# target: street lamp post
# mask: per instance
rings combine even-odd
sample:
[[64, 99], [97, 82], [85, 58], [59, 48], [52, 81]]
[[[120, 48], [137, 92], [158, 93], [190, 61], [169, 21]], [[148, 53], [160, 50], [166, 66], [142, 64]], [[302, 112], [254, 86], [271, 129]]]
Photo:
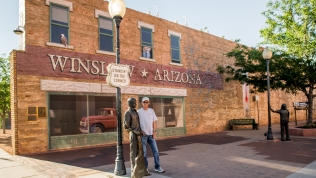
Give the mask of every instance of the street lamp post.
[[270, 77], [269, 66], [269, 62], [272, 57], [272, 51], [270, 49], [266, 48], [265, 48], [262, 55], [264, 56], [262, 57], [266, 60], [267, 70], [267, 83], [268, 99], [268, 132], [266, 133], [267, 139], [268, 140], [273, 140], [272, 130], [271, 125], [271, 114], [270, 107], [271, 109], [270, 102]]
[[[115, 160], [115, 167], [114, 171], [115, 175], [124, 175], [126, 174], [125, 161], [123, 155], [122, 134], [122, 130], [121, 109], [121, 91], [120, 87], [116, 87], [117, 90], [116, 95], [116, 99], [117, 119], [117, 156]], [[111, 0], [108, 6], [109, 12], [111, 16], [114, 20], [116, 25], [116, 64], [120, 64], [120, 40], [119, 35], [120, 23], [124, 16], [126, 11], [126, 6], [124, 2], [124, 0]]]

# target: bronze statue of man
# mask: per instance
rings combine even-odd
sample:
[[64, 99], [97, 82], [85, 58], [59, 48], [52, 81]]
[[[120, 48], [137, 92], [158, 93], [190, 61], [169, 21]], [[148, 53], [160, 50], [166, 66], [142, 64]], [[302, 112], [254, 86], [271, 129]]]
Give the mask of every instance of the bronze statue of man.
[[[289, 121], [289, 110], [288, 112], [286, 104], [282, 104], [280, 110], [274, 110], [271, 108], [270, 108], [272, 112], [277, 113], [281, 114], [280, 115], [280, 119], [281, 135], [281, 141], [291, 141], [290, 138], [289, 133], [289, 129], [288, 125]], [[284, 131], [286, 134], [286, 138], [284, 138]]]
[[128, 110], [125, 113], [124, 125], [125, 129], [129, 132], [130, 148], [130, 152], [131, 172], [131, 177], [134, 178], [140, 178], [146, 175], [147, 170], [144, 161], [142, 146], [142, 141], [140, 136], [142, 135], [142, 131], [140, 125], [139, 117], [136, 108], [136, 99], [134, 98], [129, 98], [127, 101], [129, 106]]

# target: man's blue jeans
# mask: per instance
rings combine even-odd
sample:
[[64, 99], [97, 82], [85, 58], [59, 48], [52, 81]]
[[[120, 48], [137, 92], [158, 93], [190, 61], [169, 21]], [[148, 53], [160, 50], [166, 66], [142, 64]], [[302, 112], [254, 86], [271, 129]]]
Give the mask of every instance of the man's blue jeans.
[[143, 154], [144, 152], [145, 164], [148, 169], [147, 151], [147, 142], [150, 146], [154, 157], [155, 166], [155, 169], [158, 169], [160, 166], [159, 158], [159, 154], [156, 142], [152, 135], [145, 135], [147, 136], [142, 136]]

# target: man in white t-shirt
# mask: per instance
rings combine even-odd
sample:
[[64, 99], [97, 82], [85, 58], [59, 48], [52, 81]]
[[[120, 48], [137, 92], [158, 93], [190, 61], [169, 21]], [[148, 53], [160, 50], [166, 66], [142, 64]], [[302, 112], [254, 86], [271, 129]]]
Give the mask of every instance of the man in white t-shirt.
[[143, 149], [145, 161], [145, 164], [147, 168], [147, 173], [150, 174], [148, 170], [147, 149], [147, 145], [148, 143], [151, 148], [152, 152], [154, 156], [155, 167], [155, 171], [161, 173], [166, 172], [161, 168], [159, 160], [159, 154], [157, 146], [155, 139], [156, 135], [156, 130], [157, 126], [156, 121], [158, 120], [154, 110], [148, 107], [150, 103], [149, 98], [145, 96], [142, 100], [142, 104], [143, 108], [142, 108], [137, 111], [139, 116], [140, 124], [143, 133], [142, 138]]

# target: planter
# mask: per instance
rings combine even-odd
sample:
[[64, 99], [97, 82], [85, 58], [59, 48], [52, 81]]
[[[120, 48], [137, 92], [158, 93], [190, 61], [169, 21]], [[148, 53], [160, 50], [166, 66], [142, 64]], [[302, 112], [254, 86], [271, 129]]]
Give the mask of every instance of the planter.
[[316, 137], [316, 128], [307, 128], [291, 127], [293, 128], [289, 128], [289, 134], [295, 136], [299, 136], [312, 137]]

